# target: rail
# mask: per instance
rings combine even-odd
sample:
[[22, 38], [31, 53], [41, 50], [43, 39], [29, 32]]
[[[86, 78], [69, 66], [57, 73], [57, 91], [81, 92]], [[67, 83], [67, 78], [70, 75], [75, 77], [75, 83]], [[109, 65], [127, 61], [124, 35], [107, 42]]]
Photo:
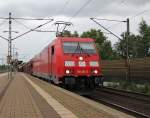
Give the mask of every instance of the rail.
[[85, 97], [87, 97], [96, 101], [104, 104], [115, 108], [122, 111], [126, 112], [134, 116], [139, 117], [150, 118], [150, 96], [144, 94], [136, 93], [135, 93], [128, 91], [113, 89], [106, 87], [104, 87], [100, 89], [97, 89], [89, 95]]

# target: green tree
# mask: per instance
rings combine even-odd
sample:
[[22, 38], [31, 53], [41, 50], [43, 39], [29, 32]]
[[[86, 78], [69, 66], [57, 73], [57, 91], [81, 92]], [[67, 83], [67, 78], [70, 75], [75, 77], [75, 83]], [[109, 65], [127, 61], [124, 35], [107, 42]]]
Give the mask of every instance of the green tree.
[[61, 36], [66, 37], [71, 37], [72, 35], [70, 31], [66, 30], [64, 30], [61, 34]]
[[139, 57], [150, 56], [150, 26], [148, 26], [146, 22], [143, 20], [142, 21], [139, 25], [139, 34], [140, 32], [139, 39], [139, 46], [138, 51], [139, 51], [138, 55]]
[[[123, 38], [121, 40], [115, 44], [116, 51], [117, 51], [119, 55], [123, 58], [126, 58], [127, 53], [127, 33], [122, 33], [121, 37]], [[130, 57], [137, 57], [138, 55], [138, 51], [137, 53], [138, 48], [137, 50], [138, 46], [137, 48], [138, 42], [138, 37], [136, 35], [132, 34], [128, 37], [129, 38], [128, 41], [128, 50], [129, 48], [128, 52]]]
[[95, 39], [95, 42], [100, 45], [103, 43], [105, 43], [103, 42], [107, 39], [106, 38], [102, 32], [101, 31], [101, 30], [92, 29], [89, 31], [83, 32], [81, 35], [82, 38], [91, 38]]
[[[137, 58], [140, 57], [150, 56], [150, 25], [149, 27], [143, 19], [142, 21], [139, 25], [139, 35], [130, 34], [129, 38], [128, 36], [129, 40], [128, 44], [129, 50], [129, 56], [134, 58], [137, 57]], [[118, 41], [115, 45], [115, 49], [118, 54], [122, 57], [125, 58], [126, 56], [126, 51], [127, 53], [126, 46], [126, 42], [127, 44], [126, 39], [127, 35], [126, 33], [122, 33], [121, 38], [122, 36], [122, 39]]]
[[77, 31], [73, 31], [75, 32], [71, 35], [74, 37], [79, 37], [79, 35]]
[[104, 59], [109, 59], [110, 60], [114, 58], [113, 53], [114, 53], [111, 46], [111, 42], [106, 39], [108, 38], [104, 36], [103, 32], [101, 32], [101, 30], [92, 29], [89, 31], [83, 32], [81, 35], [82, 38], [91, 38], [95, 39], [95, 42], [98, 50], [103, 60]]
[[72, 33], [69, 31], [68, 30], [64, 30], [61, 34], [61, 36], [66, 37], [79, 37], [79, 35], [77, 31], [74, 31], [74, 33]]

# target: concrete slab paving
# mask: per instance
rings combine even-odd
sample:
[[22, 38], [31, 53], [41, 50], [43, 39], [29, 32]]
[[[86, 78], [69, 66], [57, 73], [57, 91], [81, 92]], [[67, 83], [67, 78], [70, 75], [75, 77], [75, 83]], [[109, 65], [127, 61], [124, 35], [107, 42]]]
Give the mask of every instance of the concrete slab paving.
[[[13, 79], [4, 95], [1, 101], [0, 102], [0, 118], [45, 118], [41, 112], [39, 108], [39, 107], [35, 101], [35, 100], [32, 95], [33, 94], [30, 89], [29, 89], [25, 80], [20, 74], [16, 74], [15, 78]], [[59, 116], [57, 113], [56, 115], [52, 114], [53, 115], [48, 117], [51, 118], [59, 118]]]

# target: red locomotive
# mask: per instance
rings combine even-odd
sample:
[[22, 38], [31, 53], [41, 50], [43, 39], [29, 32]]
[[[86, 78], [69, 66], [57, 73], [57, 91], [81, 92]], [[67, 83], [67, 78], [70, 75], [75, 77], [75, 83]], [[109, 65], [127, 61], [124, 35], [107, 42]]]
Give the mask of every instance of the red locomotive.
[[43, 78], [56, 84], [62, 84], [69, 87], [74, 87], [81, 88], [79, 87], [94, 88], [95, 86], [99, 86], [102, 85], [102, 74], [101, 67], [100, 63], [101, 59], [99, 56], [95, 46], [94, 40], [90, 38], [83, 38], [63, 37], [58, 37], [44, 49], [43, 50], [40, 54], [36, 55], [30, 62], [28, 71], [32, 72], [33, 75]]

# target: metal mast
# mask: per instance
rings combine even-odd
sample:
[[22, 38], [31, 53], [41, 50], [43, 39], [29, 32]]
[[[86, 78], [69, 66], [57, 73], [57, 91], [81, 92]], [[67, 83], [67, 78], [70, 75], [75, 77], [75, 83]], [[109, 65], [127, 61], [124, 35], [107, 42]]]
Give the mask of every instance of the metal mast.
[[9, 69], [8, 74], [8, 78], [12, 78], [12, 41], [11, 34], [12, 30], [11, 32], [12, 28], [11, 29], [12, 22], [11, 13], [9, 13], [9, 31], [8, 44], [8, 61]]
[[129, 19], [128, 17], [126, 23], [127, 21], [127, 30], [126, 43], [126, 56], [127, 70], [127, 77], [130, 82], [131, 77], [130, 72], [130, 63], [129, 50], [129, 46], [130, 32], [130, 28]]
[[[8, 32], [8, 38], [6, 38], [2, 36], [0, 36], [0, 38], [5, 39], [7, 42], [8, 40], [8, 54], [7, 58], [8, 68], [9, 66], [8, 71], [8, 78], [12, 78], [13, 66], [13, 62], [14, 60], [12, 58], [12, 41], [25, 35], [33, 31], [37, 31], [35, 30], [53, 21], [53, 19], [47, 19], [49, 18], [45, 19], [41, 18], [36, 19], [38, 18], [35, 19], [31, 18], [33, 19], [29, 18], [12, 18], [11, 14], [12, 15], [10, 11], [9, 16], [8, 18], [0, 17], [0, 19], [4, 19], [8, 20], [9, 26], [8, 31], [3, 31], [4, 33]], [[17, 20], [15, 19], [26, 20], [41, 20], [39, 21], [43, 20], [47, 20], [48, 21], [44, 23], [40, 25], [39, 25], [36, 27], [32, 29], [30, 29], [27, 31], [19, 35], [14, 38], [12, 38], [12, 32], [17, 33], [19, 32], [15, 31], [12, 31], [12, 20]]]

